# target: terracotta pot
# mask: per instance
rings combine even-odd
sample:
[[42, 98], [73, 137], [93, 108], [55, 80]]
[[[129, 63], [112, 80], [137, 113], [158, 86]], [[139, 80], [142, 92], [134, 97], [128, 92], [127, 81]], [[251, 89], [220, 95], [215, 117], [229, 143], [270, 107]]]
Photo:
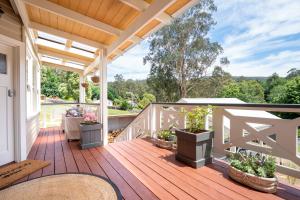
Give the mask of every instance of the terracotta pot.
[[156, 145], [157, 146], [161, 148], [168, 149], [172, 149], [173, 147], [174, 141], [167, 141], [162, 139], [158, 139], [158, 137], [155, 141]]
[[228, 173], [229, 177], [230, 177], [236, 181], [243, 184], [260, 191], [270, 193], [275, 193], [277, 189], [278, 181], [277, 177], [272, 178], [268, 178], [260, 177], [247, 173], [241, 171], [231, 166], [229, 166], [228, 169]]
[[81, 83], [81, 86], [85, 88], [88, 88], [88, 83]]
[[92, 76], [91, 79], [93, 82], [94, 83], [99, 83], [100, 79], [99, 76]]

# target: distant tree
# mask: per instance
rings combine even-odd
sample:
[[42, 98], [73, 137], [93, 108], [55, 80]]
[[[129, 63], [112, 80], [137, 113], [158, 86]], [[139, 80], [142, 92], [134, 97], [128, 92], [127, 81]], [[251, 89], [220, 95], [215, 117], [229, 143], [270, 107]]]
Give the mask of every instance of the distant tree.
[[143, 96], [143, 97], [139, 102], [138, 104], [139, 108], [143, 109], [149, 104], [153, 102], [155, 102], [156, 99], [155, 96], [149, 93], [145, 93]]
[[275, 87], [279, 85], [283, 85], [284, 84], [286, 80], [284, 78], [278, 77], [280, 76], [276, 73], [275, 73], [267, 79], [264, 84], [264, 93], [266, 101], [268, 102], [272, 101], [270, 99], [271, 97], [270, 96], [271, 90]]
[[213, 97], [217, 97], [220, 92], [222, 91], [223, 87], [233, 81], [232, 76], [227, 72], [223, 70], [221, 66], [216, 66], [213, 71], [211, 76], [199, 79], [193, 80], [193, 83], [197, 89], [194, 89], [189, 92], [189, 96], [192, 97], [206, 97], [204, 98]]
[[[279, 85], [275, 87], [271, 90], [270, 97], [270, 101], [271, 103], [288, 104], [300, 104], [300, 76], [296, 76], [296, 77], [288, 79], [286, 83], [282, 85]], [[291, 118], [299, 117], [300, 115], [297, 113], [279, 113], [279, 116], [283, 118]]]
[[[150, 50], [147, 56], [144, 57], [144, 63], [151, 63], [150, 82], [157, 87], [156, 90], [164, 90], [158, 93], [165, 93], [164, 88], [166, 79], [163, 80], [158, 77], [167, 76], [167, 80], [176, 81], [176, 85], [171, 81], [172, 87], [179, 86], [179, 97], [186, 97], [191, 89], [195, 89], [191, 80], [204, 76], [208, 68], [213, 64], [217, 57], [222, 51], [221, 46], [216, 42], [211, 42], [207, 35], [209, 31], [215, 23], [211, 14], [216, 11], [216, 7], [214, 4], [213, 0], [202, 0], [195, 6], [190, 9], [181, 16], [177, 18], [169, 25], [165, 26], [153, 35], [150, 37]], [[177, 94], [170, 96], [178, 96]]]
[[59, 96], [59, 85], [60, 81], [58, 76], [56, 74], [54, 69], [46, 67], [42, 67], [41, 70], [41, 94], [42, 94], [48, 97]]
[[293, 68], [291, 69], [287, 72], [288, 74], [286, 78], [289, 79], [299, 76], [300, 76], [300, 69]]
[[74, 100], [78, 101], [79, 97], [79, 75], [76, 73], [72, 72], [68, 72], [56, 69], [53, 69], [49, 67], [45, 66], [43, 66], [41, 70], [41, 93], [46, 96], [49, 97], [57, 96], [63, 99], [68, 100]]
[[149, 88], [151, 88], [151, 93], [155, 95], [156, 96], [156, 100], [160, 102], [173, 102], [178, 101], [179, 97], [180, 99], [179, 92], [179, 86], [176, 79], [173, 75], [168, 68], [151, 68], [149, 77], [147, 79], [147, 83]]
[[110, 85], [108, 85], [108, 99], [112, 100], [113, 102], [114, 100], [114, 99], [118, 98], [118, 94], [117, 96], [115, 89]]
[[271, 91], [272, 103], [292, 104], [300, 104], [300, 76], [298, 76], [288, 80], [284, 85], [279, 85], [276, 87]]
[[225, 86], [222, 90], [219, 95], [219, 97], [223, 97], [232, 98], [234, 97], [246, 102], [253, 103], [263, 103], [264, 101], [264, 90], [263, 88], [257, 81], [253, 80], [243, 80], [245, 81], [237, 82], [232, 82]]

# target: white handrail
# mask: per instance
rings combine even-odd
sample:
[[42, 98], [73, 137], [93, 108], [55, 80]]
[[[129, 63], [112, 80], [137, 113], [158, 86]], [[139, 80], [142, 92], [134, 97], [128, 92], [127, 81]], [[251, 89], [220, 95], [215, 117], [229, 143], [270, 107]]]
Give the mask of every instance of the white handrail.
[[[284, 107], [284, 105], [277, 107], [266, 106], [260, 105], [256, 107], [251, 105], [251, 107], [246, 104], [244, 105], [227, 105], [214, 106], [214, 110], [212, 115], [209, 119], [207, 125], [211, 127], [214, 131], [213, 154], [221, 157], [227, 154], [229, 150], [235, 152], [237, 148], [244, 148], [253, 151], [271, 155], [280, 160], [281, 164], [277, 166], [277, 171], [295, 177], [300, 178], [300, 159], [298, 149], [298, 143], [297, 132], [300, 125], [300, 117], [293, 119], [282, 119], [269, 112], [283, 112], [300, 113], [300, 108], [293, 108], [290, 106]], [[120, 135], [115, 138], [115, 142], [125, 141], [147, 135], [152, 137], [156, 137], [156, 132], [160, 130], [167, 129], [171, 126], [179, 128], [185, 128], [185, 118], [181, 111], [183, 110], [191, 110], [198, 105], [182, 104], [151, 104], [144, 110], [122, 131]], [[297, 167], [292, 169], [287, 165], [281, 165], [293, 162]]]

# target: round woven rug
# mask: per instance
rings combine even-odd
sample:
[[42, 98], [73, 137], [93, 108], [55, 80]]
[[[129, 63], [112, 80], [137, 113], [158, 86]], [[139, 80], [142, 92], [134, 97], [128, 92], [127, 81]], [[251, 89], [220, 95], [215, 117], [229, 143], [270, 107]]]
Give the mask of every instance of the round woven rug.
[[75, 200], [86, 200], [91, 199], [100, 200], [117, 200], [121, 199], [120, 193], [117, 187], [112, 182], [105, 178], [97, 176], [85, 174], [61, 174], [55, 175], [47, 176], [35, 179], [25, 182], [17, 184], [5, 189], [0, 191], [0, 195], [1, 199], [8, 200], [41, 200], [39, 199], [48, 200], [66, 200], [70, 199]]

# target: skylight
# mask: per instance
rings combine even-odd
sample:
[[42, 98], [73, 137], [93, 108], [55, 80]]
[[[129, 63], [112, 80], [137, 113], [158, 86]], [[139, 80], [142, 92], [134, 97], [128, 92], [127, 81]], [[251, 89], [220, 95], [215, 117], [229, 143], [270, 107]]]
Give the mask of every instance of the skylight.
[[63, 44], [58, 43], [50, 41], [51, 40], [46, 40], [42, 38], [38, 38], [36, 41], [36, 43], [42, 45], [42, 46], [46, 46], [57, 49], [62, 50], [66, 49], [65, 48], [65, 45]]
[[66, 66], [78, 69], [84, 70], [85, 66], [83, 64], [75, 62], [67, 61], [69, 62], [65, 62], [65, 64]]
[[72, 46], [72, 47], [83, 50], [91, 52], [95, 53], [94, 52], [98, 49], [94, 47], [93, 47], [80, 43], [73, 41]]
[[56, 64], [61, 64], [62, 62], [62, 60], [58, 58], [50, 56], [44, 55], [42, 57], [42, 61], [48, 62]]
[[39, 31], [38, 32], [38, 37], [41, 38], [51, 41], [62, 44], [66, 44], [67, 39], [61, 37], [46, 33]]

